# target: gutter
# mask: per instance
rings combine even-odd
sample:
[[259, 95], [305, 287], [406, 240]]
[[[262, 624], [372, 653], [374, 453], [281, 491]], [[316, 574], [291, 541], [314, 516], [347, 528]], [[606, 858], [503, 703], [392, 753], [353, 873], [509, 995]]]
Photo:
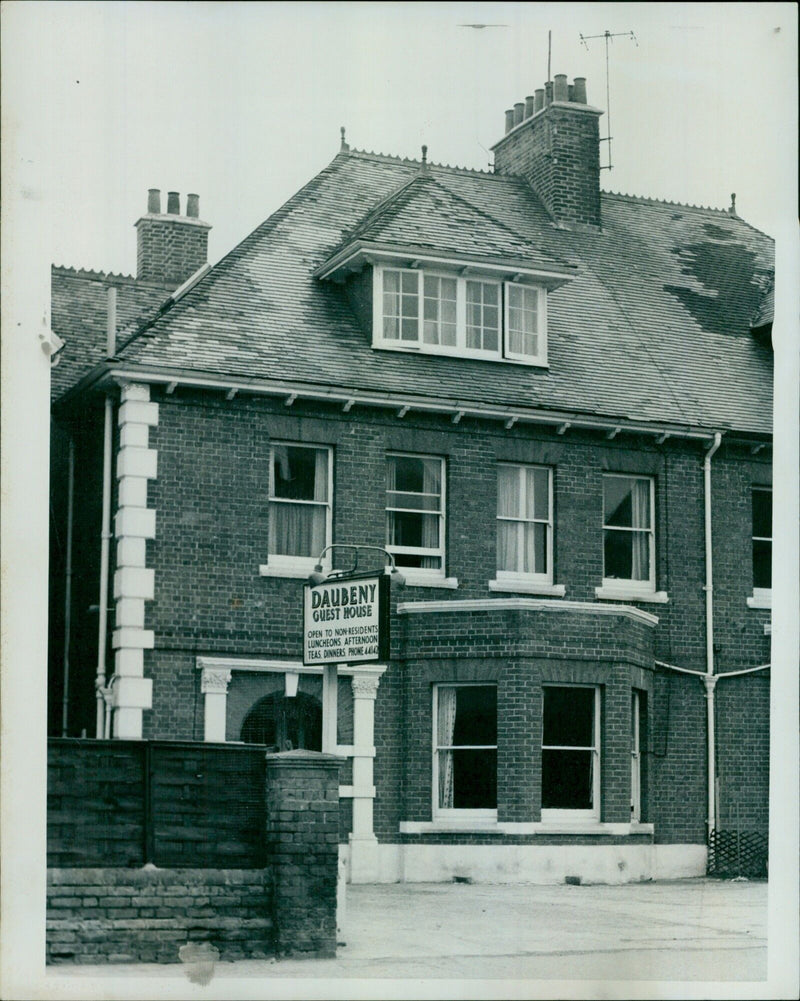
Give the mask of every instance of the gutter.
[[716, 432], [713, 443], [706, 453], [704, 462], [705, 545], [706, 582], [704, 588], [706, 595], [706, 669], [704, 681], [707, 709], [708, 808], [707, 831], [709, 836], [716, 826], [716, 795], [715, 734], [715, 708], [714, 695], [717, 678], [714, 673], [713, 565], [712, 556], [711, 462], [714, 455], [721, 445], [721, 434]]
[[[106, 646], [107, 642], [108, 596], [110, 549], [111, 464], [112, 460], [112, 431], [113, 401], [111, 396], [107, 395], [104, 402], [104, 421], [101, 538], [97, 669], [95, 683], [97, 704], [96, 709], [96, 738], [102, 740], [105, 730]], [[111, 286], [108, 290], [107, 311], [107, 353], [110, 358], [115, 355], [117, 289]]]

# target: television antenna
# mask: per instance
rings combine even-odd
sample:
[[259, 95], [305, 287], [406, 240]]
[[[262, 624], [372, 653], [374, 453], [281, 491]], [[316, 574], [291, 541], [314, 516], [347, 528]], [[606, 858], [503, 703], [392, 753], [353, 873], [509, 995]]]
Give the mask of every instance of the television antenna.
[[607, 30], [601, 34], [590, 36], [580, 35], [580, 40], [588, 51], [588, 41], [600, 39], [605, 39], [606, 84], [607, 128], [607, 136], [599, 141], [608, 143], [608, 164], [599, 168], [613, 170], [612, 161], [611, 110], [609, 76], [609, 42], [618, 37], [626, 37], [631, 39], [638, 48], [638, 42], [633, 31], [612, 33]]

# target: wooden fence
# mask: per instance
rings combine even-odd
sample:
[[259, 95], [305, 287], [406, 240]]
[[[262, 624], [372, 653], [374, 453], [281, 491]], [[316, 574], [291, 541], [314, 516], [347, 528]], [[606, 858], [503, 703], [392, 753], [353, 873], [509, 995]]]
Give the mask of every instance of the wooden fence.
[[48, 867], [136, 867], [150, 862], [161, 868], [262, 868], [265, 864], [265, 748], [255, 745], [212, 744], [183, 741], [140, 741], [51, 738], [48, 742]]

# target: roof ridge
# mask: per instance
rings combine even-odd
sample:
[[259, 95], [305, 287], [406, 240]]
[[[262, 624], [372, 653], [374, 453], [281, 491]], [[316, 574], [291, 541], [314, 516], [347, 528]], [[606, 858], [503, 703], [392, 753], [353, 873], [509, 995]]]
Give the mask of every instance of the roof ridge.
[[643, 196], [626, 193], [601, 190], [601, 195], [641, 202], [645, 202], [658, 205], [671, 206], [686, 208], [702, 211], [708, 211], [722, 214], [727, 217], [739, 219], [739, 216], [731, 214], [728, 209], [711, 206], [699, 205], [674, 201], [667, 199], [655, 198], [651, 196]]
[[[95, 269], [63, 265], [51, 264], [51, 272], [56, 271], [69, 273], [78, 277], [121, 280], [133, 282], [140, 281], [134, 275], [94, 270]], [[158, 283], [144, 283], [147, 284], [160, 284]]]
[[343, 231], [340, 246], [355, 238], [361, 233], [379, 221], [382, 215], [398, 201], [402, 195], [407, 193], [409, 189], [419, 182], [433, 179], [424, 171], [420, 170], [419, 172], [400, 184], [381, 199], [372, 207], [350, 231]]
[[[345, 155], [353, 155], [357, 157], [372, 157], [384, 160], [422, 167], [423, 161], [415, 158], [404, 157], [394, 154], [388, 154], [377, 151], [355, 149], [351, 147], [349, 150], [345, 151]], [[496, 179], [504, 179], [504, 175], [498, 175], [492, 170], [484, 170], [456, 165], [436, 163], [426, 159], [425, 164], [428, 168], [473, 174]]]

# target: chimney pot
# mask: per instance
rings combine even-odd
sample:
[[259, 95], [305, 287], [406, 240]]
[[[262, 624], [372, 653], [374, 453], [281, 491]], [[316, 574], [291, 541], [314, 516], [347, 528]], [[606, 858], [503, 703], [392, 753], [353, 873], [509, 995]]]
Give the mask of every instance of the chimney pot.
[[566, 74], [556, 74], [554, 80], [553, 100], [563, 102], [568, 101], [568, 87]]
[[187, 194], [187, 202], [186, 213], [187, 217], [195, 218], [199, 218], [199, 195], [195, 194]]
[[514, 113], [513, 109], [509, 109], [505, 111], [505, 132], [507, 133], [513, 129], [514, 125]]
[[552, 103], [553, 97], [553, 81], [548, 81], [545, 85], [545, 103], [548, 107]]
[[524, 115], [525, 119], [529, 118], [533, 115], [534, 107], [534, 96], [530, 95], [525, 97], [525, 110]]
[[538, 113], [543, 109], [544, 105], [544, 88], [539, 88], [535, 90], [535, 98], [534, 113]]
[[180, 197], [178, 192], [168, 191], [167, 213], [179, 215], [180, 213]]
[[524, 111], [524, 102], [517, 102], [514, 106], [514, 125], [518, 125], [523, 121]]
[[576, 77], [574, 81], [573, 89], [574, 93], [573, 99], [576, 103], [587, 104], [586, 78], [581, 77]]
[[161, 210], [161, 196], [160, 189], [152, 188], [148, 190], [148, 205], [147, 210], [149, 214], [160, 214]]

